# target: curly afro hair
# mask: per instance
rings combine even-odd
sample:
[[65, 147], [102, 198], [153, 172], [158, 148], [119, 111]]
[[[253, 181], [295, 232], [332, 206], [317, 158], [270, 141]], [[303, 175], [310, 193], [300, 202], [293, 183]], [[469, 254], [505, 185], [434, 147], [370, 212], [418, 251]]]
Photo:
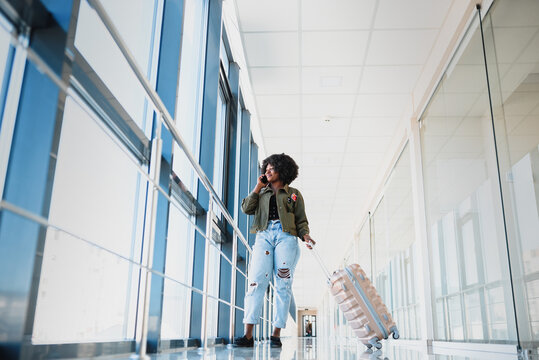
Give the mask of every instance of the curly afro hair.
[[283, 183], [288, 185], [297, 178], [299, 168], [295, 161], [289, 156], [283, 153], [281, 154], [274, 154], [270, 156], [263, 160], [262, 167], [262, 171], [264, 174], [268, 165], [272, 165], [275, 170], [279, 175], [279, 179], [283, 181]]

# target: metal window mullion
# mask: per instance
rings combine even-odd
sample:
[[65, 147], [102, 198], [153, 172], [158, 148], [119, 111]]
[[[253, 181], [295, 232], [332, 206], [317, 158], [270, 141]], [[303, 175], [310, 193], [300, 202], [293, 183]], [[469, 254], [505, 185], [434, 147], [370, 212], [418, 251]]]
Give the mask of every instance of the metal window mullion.
[[458, 292], [460, 307], [461, 307], [460, 316], [462, 324], [463, 340], [468, 340], [468, 318], [465, 306], [465, 290], [467, 286], [466, 263], [464, 252], [465, 251], [464, 247], [462, 230], [466, 220], [466, 217], [457, 217], [455, 213], [453, 220], [455, 228], [455, 234], [456, 238], [455, 241], [457, 257], [457, 268], [459, 272], [458, 276], [459, 280], [459, 292]]
[[230, 306], [229, 325], [229, 338], [231, 344], [234, 338], [235, 320], [236, 289], [236, 282], [237, 278], [236, 273], [239, 269], [237, 267], [237, 234], [234, 230], [233, 240], [232, 259], [233, 263], [232, 264], [231, 280], [230, 295], [230, 301], [233, 306]]
[[[238, 98], [234, 98], [235, 102], [236, 111], [234, 120], [236, 124], [236, 146], [235, 153], [236, 157], [235, 162], [234, 177], [235, 181], [234, 188], [234, 211], [233, 216], [235, 220], [235, 225], [239, 228], [238, 224], [239, 212], [239, 201], [238, 197], [240, 190], [240, 183], [239, 179], [240, 175], [241, 159], [241, 138], [243, 121], [241, 121], [243, 110], [241, 110], [240, 98], [238, 94]], [[238, 248], [237, 240], [238, 234], [234, 228], [232, 258], [233, 263], [232, 266], [230, 297], [232, 305], [230, 308], [230, 317], [229, 315], [230, 323], [229, 332], [230, 342], [233, 343], [235, 324], [236, 320], [235, 315], [236, 294], [237, 272], [239, 270], [237, 266]]]
[[[149, 234], [147, 246], [147, 255], [146, 266], [150, 269], [152, 268], [153, 258], [153, 250], [155, 239], [155, 232], [157, 212], [157, 206], [159, 191], [160, 170], [161, 166], [162, 148], [161, 130], [162, 128], [162, 117], [157, 115], [156, 128], [156, 133], [154, 139], [154, 151], [152, 151], [152, 161], [153, 167], [150, 167], [153, 176], [151, 176], [153, 183], [151, 198], [151, 208]], [[143, 312], [142, 323], [141, 342], [138, 357], [144, 359], [150, 359], [146, 354], [148, 329], [149, 312], [151, 285], [151, 272], [146, 271], [145, 278], [146, 276], [143, 297]]]
[[214, 199], [210, 192], [209, 198], [208, 209], [206, 217], [206, 227], [204, 263], [203, 291], [202, 313], [201, 320], [201, 336], [202, 348], [207, 351], [207, 316], [209, 277], [209, 264], [210, 254], [209, 243], [211, 243], [211, 234], [212, 230], [213, 212], [212, 208]]

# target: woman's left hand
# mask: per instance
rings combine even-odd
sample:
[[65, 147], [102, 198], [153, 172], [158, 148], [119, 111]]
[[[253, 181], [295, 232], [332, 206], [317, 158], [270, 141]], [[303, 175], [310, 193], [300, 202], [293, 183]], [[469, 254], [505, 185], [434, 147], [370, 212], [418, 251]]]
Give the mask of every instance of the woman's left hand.
[[317, 243], [309, 236], [311, 235], [307, 234], [303, 236], [303, 239], [306, 245], [309, 249], [313, 249], [311, 248]]

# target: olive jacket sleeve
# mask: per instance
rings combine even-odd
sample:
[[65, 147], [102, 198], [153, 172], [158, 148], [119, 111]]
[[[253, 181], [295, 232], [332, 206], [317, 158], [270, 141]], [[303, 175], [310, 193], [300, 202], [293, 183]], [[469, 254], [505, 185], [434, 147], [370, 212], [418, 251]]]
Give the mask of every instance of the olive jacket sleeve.
[[245, 214], [250, 215], [251, 215], [255, 214], [259, 201], [259, 194], [255, 192], [251, 192], [247, 197], [242, 200], [242, 210]]

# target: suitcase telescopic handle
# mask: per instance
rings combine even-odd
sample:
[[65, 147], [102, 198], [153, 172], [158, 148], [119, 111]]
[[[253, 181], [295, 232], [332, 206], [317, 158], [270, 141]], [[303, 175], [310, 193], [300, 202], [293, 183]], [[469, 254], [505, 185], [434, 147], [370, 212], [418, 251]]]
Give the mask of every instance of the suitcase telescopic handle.
[[330, 283], [330, 280], [331, 276], [328, 270], [318, 252], [315, 245], [311, 244], [311, 251], [317, 261], [322, 269], [326, 277], [328, 283]]

